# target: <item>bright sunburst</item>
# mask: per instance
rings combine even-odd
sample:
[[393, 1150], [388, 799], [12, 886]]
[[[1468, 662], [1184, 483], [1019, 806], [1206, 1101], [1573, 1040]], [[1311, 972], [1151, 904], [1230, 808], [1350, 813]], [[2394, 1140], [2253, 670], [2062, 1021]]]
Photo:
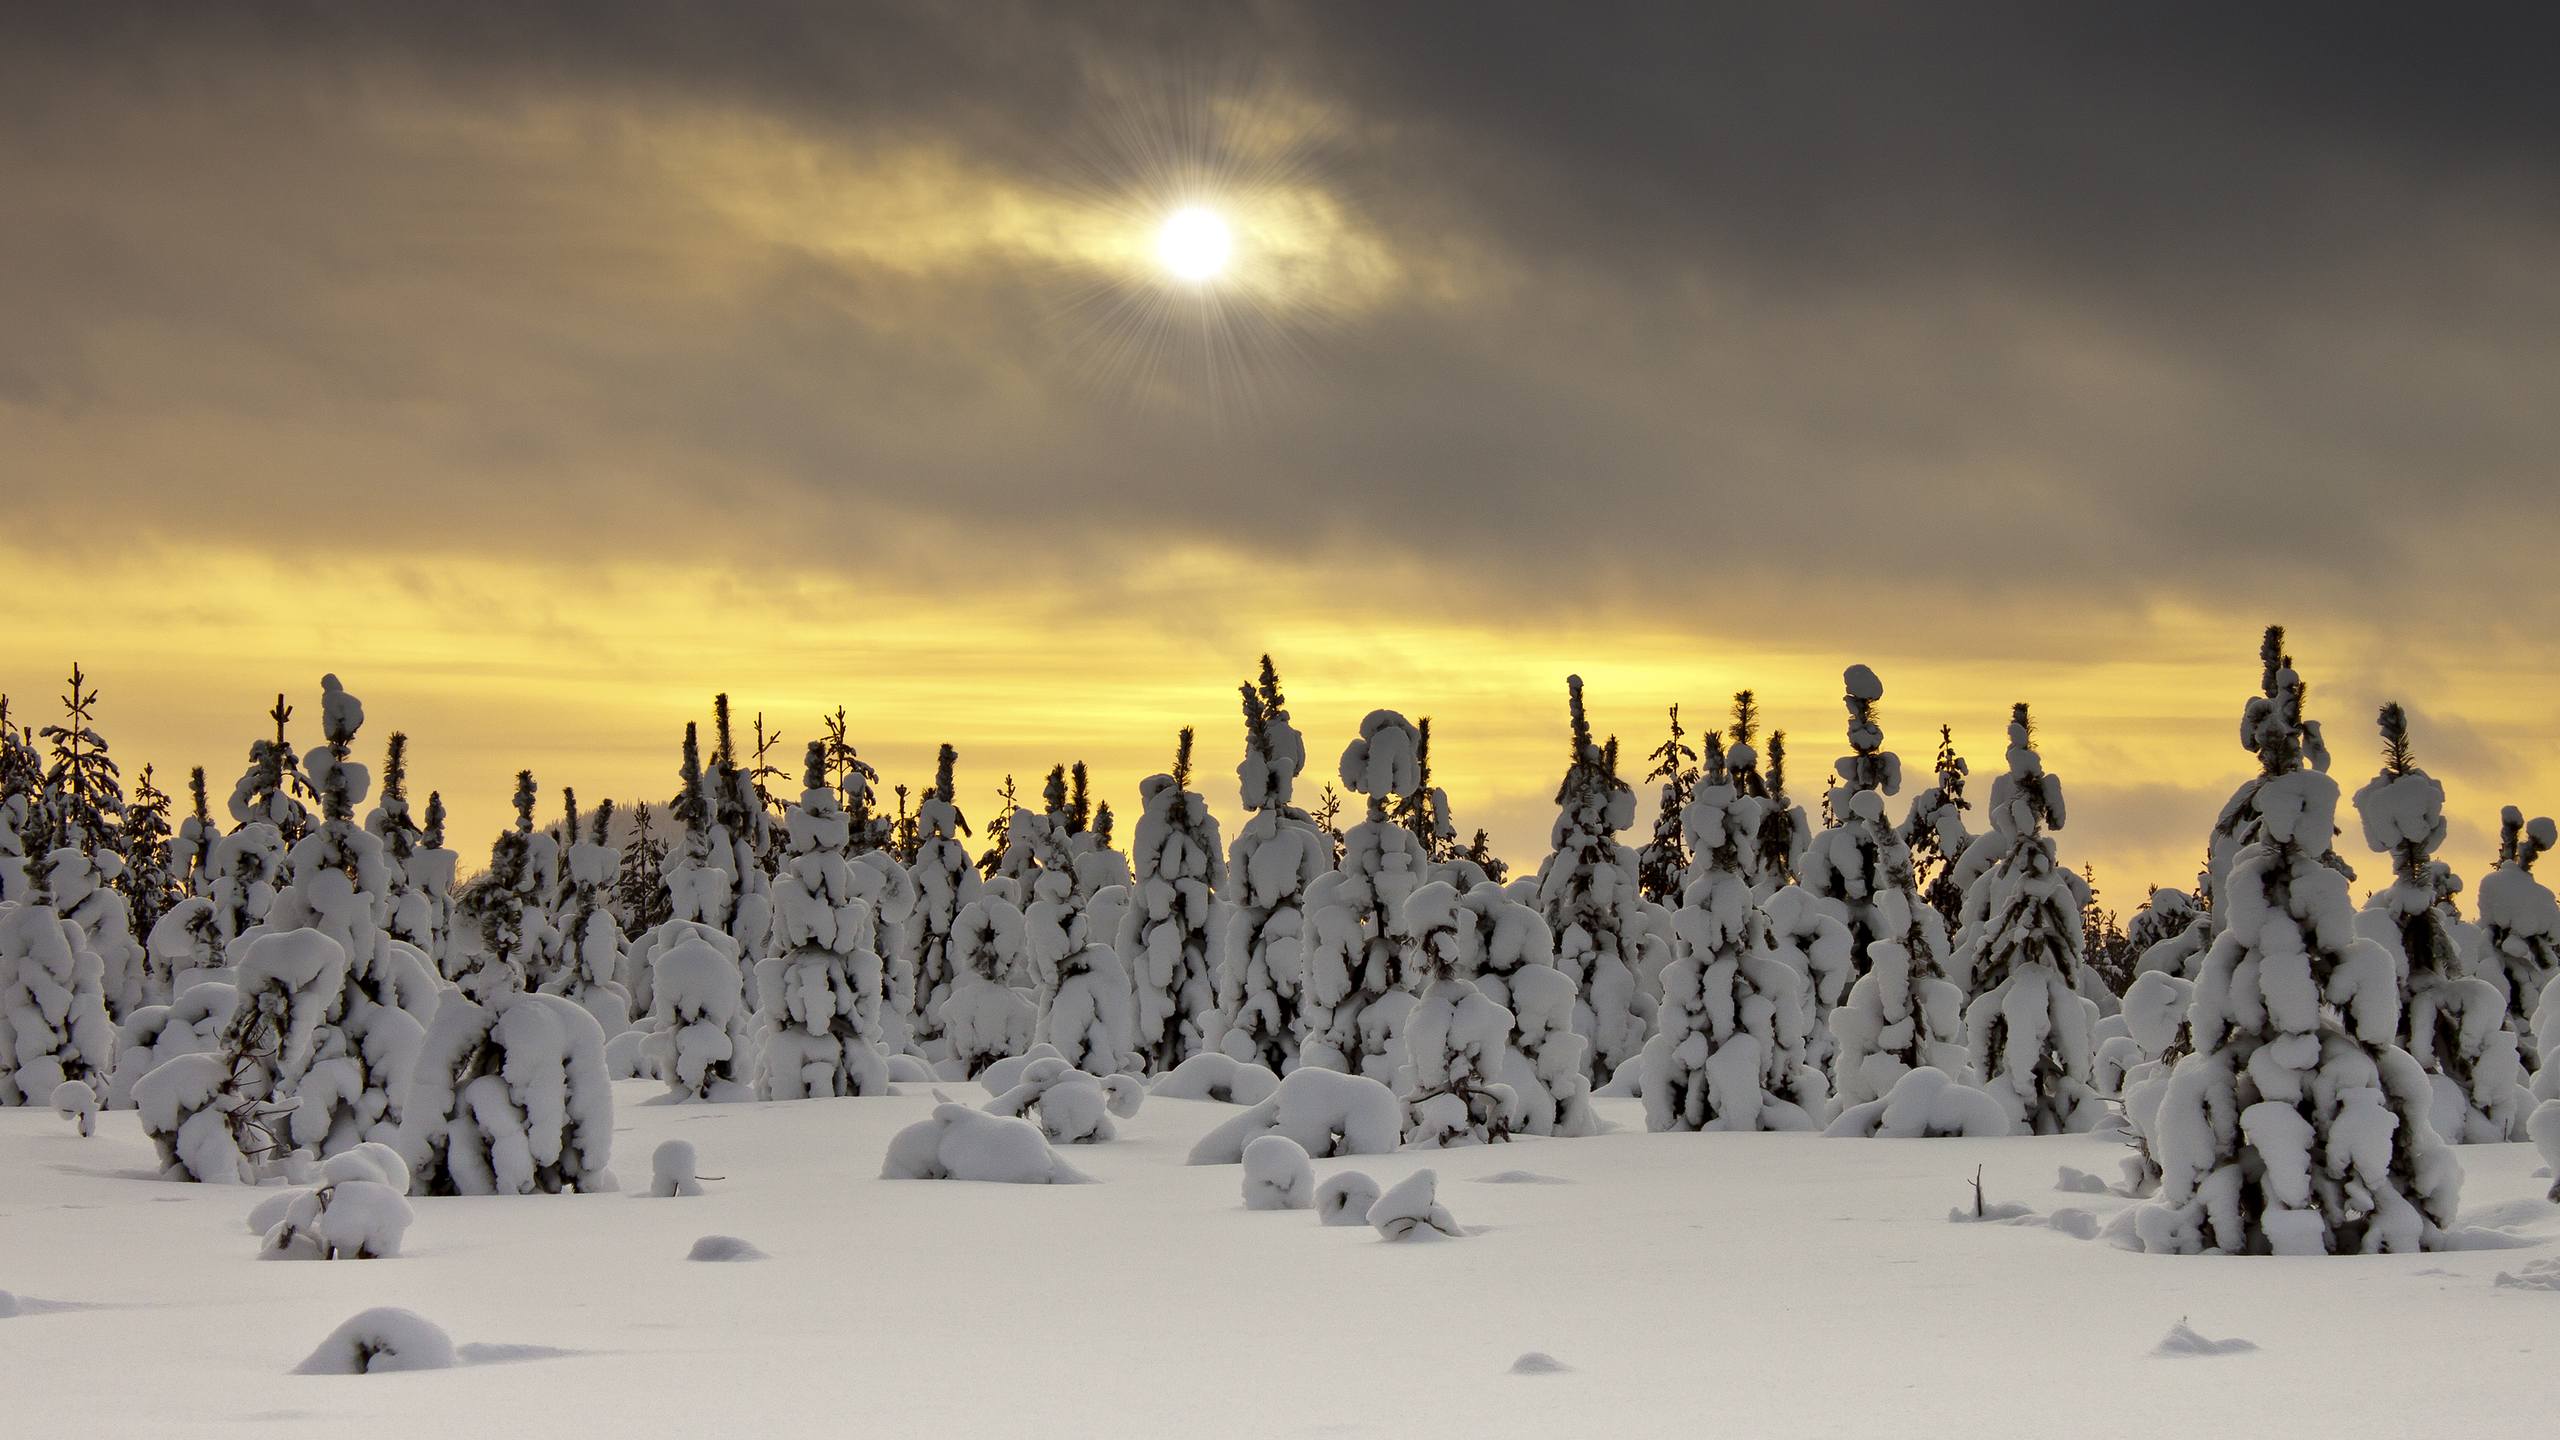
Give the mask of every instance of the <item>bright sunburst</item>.
[[1164, 223], [1157, 235], [1156, 252], [1158, 260], [1175, 278], [1196, 285], [1212, 281], [1226, 269], [1234, 249], [1232, 232], [1222, 217], [1204, 206], [1190, 205], [1175, 211]]

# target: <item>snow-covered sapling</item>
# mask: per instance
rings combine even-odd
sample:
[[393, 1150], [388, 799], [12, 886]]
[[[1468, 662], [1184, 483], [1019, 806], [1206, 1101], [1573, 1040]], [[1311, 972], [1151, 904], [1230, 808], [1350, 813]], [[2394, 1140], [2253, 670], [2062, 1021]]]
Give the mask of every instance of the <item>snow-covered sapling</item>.
[[1447, 1208], [1436, 1200], [1436, 1172], [1424, 1167], [1388, 1189], [1370, 1207], [1366, 1219], [1385, 1241], [1395, 1242], [1457, 1238], [1464, 1234]]
[[1369, 1209], [1380, 1199], [1381, 1191], [1376, 1181], [1362, 1171], [1346, 1170], [1326, 1178], [1316, 1188], [1315, 1205], [1321, 1224], [1328, 1226], [1358, 1226], [1368, 1224]]
[[984, 1107], [989, 1114], [1031, 1118], [1053, 1144], [1085, 1144], [1105, 1142], [1117, 1137], [1113, 1117], [1128, 1118], [1138, 1112], [1147, 1092], [1139, 1078], [1124, 1074], [1096, 1076], [1071, 1068], [1061, 1057], [1039, 1057], [1023, 1068], [1015, 1083]]
[[2377, 720], [2384, 744], [2383, 768], [2353, 797], [2367, 845], [2391, 858], [2392, 881], [2374, 892], [2357, 916], [2361, 932], [2393, 953], [2402, 984], [2400, 1045], [2430, 1074], [2436, 1095], [2431, 1115], [2439, 1134], [2453, 1143], [2498, 1143], [2523, 1137], [2532, 1102], [2517, 1033], [2508, 1027], [2509, 1007], [2497, 981], [2476, 974], [2483, 933], [2461, 920], [2454, 901], [2463, 883], [2435, 854], [2447, 835], [2442, 786], [2414, 762], [2405, 710], [2397, 703], [2382, 706]]
[[1290, 721], [1275, 669], [1266, 654], [1259, 682], [1240, 685], [1246, 733], [1245, 753], [1237, 768], [1240, 800], [1249, 817], [1235, 835], [1228, 857], [1226, 898], [1230, 917], [1223, 933], [1218, 985], [1218, 1048], [1226, 1055], [1281, 1073], [1294, 1068], [1300, 1055], [1301, 998], [1309, 934], [1308, 905], [1312, 888], [1331, 867], [1330, 841], [1306, 811], [1293, 804], [1294, 784], [1305, 763], [1304, 741]]
[[1270, 1098], [1234, 1117], [1202, 1137], [1189, 1154], [1188, 1165], [1239, 1164], [1244, 1148], [1260, 1135], [1278, 1133], [1295, 1140], [1313, 1156], [1386, 1153], [1399, 1148], [1405, 1109], [1392, 1090], [1377, 1081], [1323, 1069], [1303, 1068], [1286, 1077]]
[[696, 1148], [690, 1141], [670, 1140], [657, 1145], [652, 1155], [652, 1183], [648, 1193], [651, 1198], [675, 1198], [696, 1197], [703, 1193], [698, 1173]]
[[2301, 716], [2303, 686], [2272, 627], [2262, 653], [2263, 683], [2244, 711], [2240, 738], [2260, 759], [2261, 778], [2245, 791], [2248, 816], [2229, 823], [2250, 838], [2232, 857], [2215, 905], [2220, 929], [2197, 980], [2190, 1016], [2193, 1047], [2172, 1072], [2155, 1124], [2156, 1155], [2163, 1172], [2158, 1198], [2134, 1213], [2133, 1231], [2142, 1249], [2154, 1252], [2264, 1254], [2400, 1253], [2444, 1247], [2458, 1204], [2461, 1169], [2431, 1123], [2432, 1085], [2423, 1069], [2395, 1043], [2400, 1017], [2398, 971], [2388, 950], [2359, 934], [2345, 874], [2330, 855], [2339, 786], [2314, 767], [2318, 733]]
[[1581, 676], [1568, 676], [1569, 759], [1556, 794], [1557, 815], [1551, 830], [1551, 849], [1536, 876], [1536, 900], [1555, 938], [1555, 964], [1578, 988], [1577, 1029], [1590, 1044], [1584, 1060], [1594, 1081], [1605, 1080], [1641, 1050], [1652, 1016], [1653, 999], [1638, 986], [1637, 930], [1640, 903], [1635, 852], [1614, 837], [1634, 823], [1634, 794], [1618, 774], [1616, 741], [1597, 742], [1587, 714]]
[[2093, 1129], [2106, 1112], [2089, 1079], [2098, 1007], [2080, 993], [2084, 982], [2082, 905], [2087, 897], [2080, 878], [2056, 863], [2054, 842], [2045, 831], [2063, 829], [2067, 814], [2060, 779], [2046, 771], [2036, 750], [2028, 706], [2016, 704], [2009, 729], [2008, 770], [1994, 784], [1989, 812], [1991, 831], [1975, 848], [1990, 847], [1997, 857], [1967, 893], [1962, 957], [1976, 995], [1965, 1014], [1969, 1070], [2021, 1128], [2038, 1135]]
[[57, 1115], [72, 1122], [82, 1137], [87, 1138], [94, 1134], [98, 1104], [97, 1094], [88, 1083], [78, 1080], [66, 1080], [54, 1088], [50, 1098], [52, 1108]]
[[951, 1180], [1025, 1184], [1085, 1183], [1087, 1179], [1057, 1156], [1038, 1127], [1022, 1119], [992, 1115], [960, 1103], [945, 1101], [926, 1119], [909, 1126], [892, 1136], [880, 1176], [892, 1180]]
[[1304, 1148], [1284, 1135], [1270, 1134], [1259, 1137], [1246, 1146], [1242, 1156], [1242, 1197], [1247, 1210], [1288, 1210], [1313, 1208], [1316, 1184], [1311, 1160]]
[[1406, 898], [1428, 878], [1431, 860], [1418, 836], [1389, 817], [1390, 802], [1421, 784], [1415, 752], [1420, 732], [1399, 713], [1380, 709], [1363, 718], [1358, 736], [1344, 748], [1339, 770], [1344, 785], [1367, 796], [1366, 817], [1345, 834], [1341, 866], [1320, 876], [1307, 894], [1311, 939], [1305, 954], [1300, 1064], [1391, 1081], [1401, 1063], [1401, 1029], [1414, 997], [1401, 984], [1406, 968], [1401, 916]]
[[454, 1346], [447, 1332], [411, 1311], [394, 1307], [379, 1307], [362, 1312], [337, 1327], [294, 1372], [312, 1375], [354, 1375], [452, 1368], [457, 1362]]
[[1117, 949], [1131, 970], [1137, 1009], [1139, 1048], [1150, 1072], [1159, 1073], [1204, 1050], [1217, 1008], [1217, 982], [1212, 955], [1214, 893], [1224, 880], [1224, 851], [1217, 824], [1203, 797], [1189, 787], [1194, 730], [1180, 730], [1174, 769], [1141, 782], [1142, 810], [1132, 854], [1135, 878], [1120, 924]]

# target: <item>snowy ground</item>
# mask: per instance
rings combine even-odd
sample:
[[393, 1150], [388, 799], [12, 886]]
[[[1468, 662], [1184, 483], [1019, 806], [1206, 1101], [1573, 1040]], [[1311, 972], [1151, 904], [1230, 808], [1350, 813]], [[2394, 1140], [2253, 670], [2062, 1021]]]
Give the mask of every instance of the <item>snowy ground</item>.
[[[680, 1201], [613, 1196], [422, 1201], [402, 1259], [355, 1263], [260, 1263], [244, 1223], [252, 1192], [154, 1181], [132, 1112], [110, 1114], [90, 1141], [44, 1111], [0, 1110], [0, 1282], [21, 1313], [0, 1320], [0, 1435], [436, 1436], [505, 1415], [504, 1434], [651, 1436], [1955, 1436], [2541, 1436], [2560, 1412], [2560, 1291], [2496, 1284], [2560, 1252], [2560, 1219], [2526, 1145], [2466, 1146], [2465, 1223], [2512, 1231], [2521, 1248], [2385, 1259], [2233, 1260], [2141, 1257], [2040, 1225], [1949, 1224], [1979, 1163], [1992, 1201], [2107, 1216], [2127, 1201], [2055, 1189], [2059, 1165], [2115, 1176], [2118, 1148], [2100, 1139], [1858, 1141], [1775, 1135], [1647, 1136], [1633, 1102], [1601, 1101], [1618, 1134], [1454, 1152], [1317, 1161], [1319, 1176], [1357, 1167], [1388, 1183], [1430, 1163], [1469, 1239], [1421, 1246], [1239, 1206], [1237, 1167], [1185, 1168], [1189, 1144], [1233, 1107], [1151, 1099], [1117, 1142], [1071, 1152], [1101, 1184], [1049, 1188], [876, 1180], [887, 1136], [931, 1107], [927, 1097], [673, 1108], [642, 1104], [658, 1087], [623, 1083], [615, 1170], [641, 1188], [660, 1139], [695, 1141], [710, 1194]], [[559, 1351], [420, 1374], [331, 1377], [289, 1373], [339, 1321], [376, 1304], [417, 1310], [463, 1342]], [[2182, 1318], [2206, 1338], [2254, 1341], [2255, 1351], [2169, 1359], [2153, 1352]], [[772, 1258], [716, 1265], [683, 1258], [704, 1234], [743, 1236]], [[1552, 1355], [1562, 1372], [1512, 1374], [1527, 1352]]]

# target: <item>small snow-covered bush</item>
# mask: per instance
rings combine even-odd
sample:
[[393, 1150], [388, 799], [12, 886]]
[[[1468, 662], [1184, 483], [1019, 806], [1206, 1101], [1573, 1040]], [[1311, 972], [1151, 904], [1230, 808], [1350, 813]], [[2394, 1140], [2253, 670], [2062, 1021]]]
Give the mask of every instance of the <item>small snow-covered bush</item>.
[[1366, 1219], [1385, 1241], [1396, 1242], [1462, 1237], [1463, 1233], [1448, 1210], [1436, 1200], [1436, 1172], [1425, 1167], [1389, 1189], [1370, 1206]]
[[987, 1114], [1033, 1118], [1051, 1143], [1080, 1144], [1104, 1142], [1115, 1138], [1114, 1116], [1125, 1118], [1135, 1114], [1147, 1093], [1138, 1078], [1123, 1073], [1101, 1078], [1070, 1068], [1062, 1058], [1044, 1057], [1024, 1067], [1017, 1084], [985, 1106]]
[[293, 1195], [277, 1223], [266, 1232], [259, 1258], [328, 1260], [396, 1257], [414, 1214], [401, 1192], [374, 1176], [368, 1167], [348, 1167], [364, 1173], [330, 1174], [327, 1184]]
[[1003, 1095], [1020, 1082], [1029, 1066], [1042, 1059], [1064, 1059], [1055, 1047], [1043, 1043], [1034, 1045], [1021, 1054], [996, 1060], [980, 1072], [976, 1078], [992, 1097]]
[[1271, 1097], [1209, 1132], [1193, 1148], [1186, 1163], [1197, 1165], [1240, 1163], [1244, 1149], [1256, 1137], [1274, 1133], [1288, 1136], [1313, 1156], [1387, 1153], [1397, 1149], [1402, 1139], [1403, 1106], [1390, 1088], [1374, 1080], [1323, 1069], [1302, 1069], [1283, 1079]]
[[93, 1135], [98, 1107], [97, 1095], [90, 1085], [80, 1080], [66, 1080], [54, 1088], [50, 1099], [52, 1108], [58, 1116], [73, 1121], [83, 1138]]
[[1316, 1209], [1322, 1224], [1329, 1226], [1354, 1226], [1367, 1224], [1370, 1207], [1380, 1198], [1380, 1188], [1373, 1178], [1360, 1171], [1344, 1171], [1323, 1180], [1316, 1188]]
[[1270, 1097], [1281, 1078], [1260, 1064], [1236, 1060], [1224, 1054], [1208, 1053], [1197, 1055], [1150, 1082], [1150, 1093], [1166, 1099], [1199, 1100], [1256, 1106]]
[[1038, 1127], [1022, 1119], [991, 1115], [956, 1102], [944, 1102], [928, 1117], [893, 1135], [882, 1167], [881, 1178], [895, 1180], [952, 1180], [1023, 1184], [1085, 1183], [1089, 1179], [1059, 1159]]
[[703, 1192], [698, 1176], [696, 1149], [690, 1141], [668, 1140], [656, 1147], [652, 1157], [652, 1182], [649, 1194], [652, 1198], [678, 1198], [700, 1196]]
[[1313, 1207], [1316, 1187], [1312, 1164], [1305, 1149], [1284, 1135], [1270, 1134], [1259, 1137], [1245, 1147], [1242, 1157], [1242, 1196], [1246, 1208], [1254, 1210], [1306, 1209]]
[[451, 1368], [457, 1359], [452, 1341], [445, 1331], [413, 1312], [395, 1307], [379, 1307], [361, 1312], [335, 1329], [294, 1373], [351, 1375]]
[[1824, 1133], [1833, 1137], [1912, 1139], [1950, 1137], [1994, 1137], [2014, 1134], [2015, 1126], [2002, 1102], [1981, 1090], [1960, 1084], [1942, 1070], [1925, 1066], [1905, 1073], [1882, 1098], [1845, 1108]]

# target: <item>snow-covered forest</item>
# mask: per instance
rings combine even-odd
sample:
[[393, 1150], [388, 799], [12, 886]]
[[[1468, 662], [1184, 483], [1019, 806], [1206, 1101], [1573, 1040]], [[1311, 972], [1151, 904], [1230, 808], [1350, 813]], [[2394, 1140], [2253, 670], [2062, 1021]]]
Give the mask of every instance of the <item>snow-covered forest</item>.
[[[1596, 727], [1581, 679], [1559, 676], [1552, 848], [1497, 858], [1432, 776], [1430, 722], [1376, 709], [1318, 773], [1271, 658], [1237, 686], [1246, 740], [1230, 771], [1247, 821], [1224, 836], [1204, 794], [1223, 770], [1184, 728], [1120, 812], [1065, 758], [1036, 787], [964, 783], [966, 757], [943, 745], [934, 775], [890, 784], [834, 713], [793, 753], [721, 698], [669, 745], [671, 793], [590, 800], [524, 772], [483, 861], [419, 766], [432, 741], [385, 728], [336, 675], [263, 717], [239, 770], [127, 768], [95, 725], [96, 686], [76, 667], [51, 714], [10, 704], [0, 750], [0, 1099], [94, 1143], [148, 1142], [138, 1175], [259, 1191], [245, 1254], [327, 1260], [402, 1258], [414, 1233], [481, 1223], [442, 1197], [705, 1192], [721, 1128], [670, 1138], [643, 1162], [616, 1138], [650, 1115], [906, 1102], [904, 1127], [839, 1162], [887, 1179], [1112, 1184], [1087, 1157], [1145, 1137], [1169, 1105], [1216, 1121], [1180, 1129], [1191, 1166], [1241, 1165], [1241, 1202], [1416, 1240], [1477, 1235], [1427, 1168], [1387, 1185], [1318, 1160], [1498, 1145], [1698, 1146], [1662, 1132], [1775, 1131], [1845, 1139], [1936, 1140], [1980, 1166], [1979, 1141], [2045, 1135], [2116, 1152], [2116, 1175], [2063, 1168], [2064, 1187], [2110, 1204], [2043, 1217], [2053, 1231], [2156, 1254], [2404, 1254], [2526, 1244], [2560, 1220], [2560, 1182], [2482, 1218], [2463, 1209], [2466, 1164], [2560, 1167], [2560, 903], [2536, 870], [2554, 823], [2506, 808], [2497, 868], [2467, 888], [2440, 858], [2446, 803], [2403, 706], [2325, 733], [2276, 627], [2233, 685], [2249, 778], [2197, 828], [2202, 872], [2119, 922], [2070, 862], [2065, 780], [2044, 767], [2033, 706], [2017, 703], [1988, 787], [1942, 727], [1925, 771], [1892, 750], [1884, 679], [1847, 665], [1830, 766], [1804, 779], [1817, 731], [1775, 729], [1746, 690], [1706, 724], [1676, 708], [1647, 761]], [[359, 1370], [455, 1362], [450, 1337], [413, 1314], [360, 1315], [310, 1363]], [[1751, 1152], [1755, 1174], [1836, 1165], [1790, 1148]], [[2035, 1219], [1977, 1193], [1951, 1219]], [[1588, 1211], [1585, 1225], [1660, 1223]]]

